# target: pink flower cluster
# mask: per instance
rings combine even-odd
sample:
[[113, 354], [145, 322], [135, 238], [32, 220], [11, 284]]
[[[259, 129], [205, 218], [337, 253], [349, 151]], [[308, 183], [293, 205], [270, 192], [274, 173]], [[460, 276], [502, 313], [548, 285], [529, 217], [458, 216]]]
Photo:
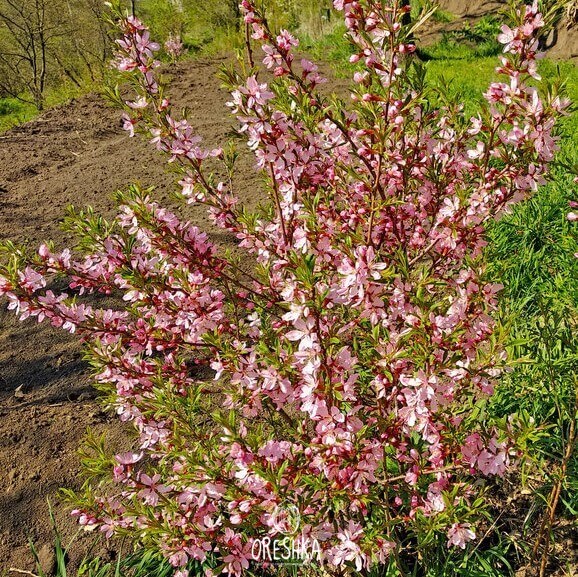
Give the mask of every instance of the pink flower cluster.
[[[432, 518], [446, 532], [449, 546], [464, 547], [476, 534], [463, 517], [477, 491], [476, 476], [504, 474], [510, 460], [508, 437], [475, 418], [477, 404], [491, 393], [506, 359], [491, 317], [500, 287], [484, 276], [485, 223], [541, 185], [556, 148], [553, 125], [568, 104], [558, 98], [542, 99], [530, 80], [536, 77], [535, 33], [542, 23], [535, 5], [519, 11], [517, 26], [503, 29], [502, 82], [492, 83], [486, 93], [487, 106], [479, 116], [466, 121], [458, 106], [432, 107], [426, 89], [413, 82], [405, 62], [415, 48], [403, 21], [406, 10], [398, 0], [336, 0], [357, 50], [351, 61], [358, 63], [350, 105], [328, 99], [316, 90], [324, 80], [312, 62], [295, 60], [296, 39], [286, 30], [274, 35], [254, 2], [243, 0], [242, 9], [255, 39], [263, 43], [264, 65], [275, 75], [271, 86], [255, 73], [243, 82], [234, 74], [231, 107], [267, 181], [270, 206], [252, 215], [240, 207], [230, 182], [220, 182], [206, 170], [207, 162], [229, 159], [221, 149], [205, 150], [187, 120], [176, 120], [155, 76], [157, 45], [151, 42], [145, 26], [133, 17], [119, 18], [123, 33], [116, 65], [130, 77], [136, 94], [127, 104], [126, 129], [143, 133], [182, 170], [182, 195], [187, 201], [205, 204], [216, 225], [234, 235], [255, 266], [243, 266], [231, 255], [221, 255], [205, 233], [161, 207], [135, 187], [123, 196], [118, 217], [111, 224], [79, 217], [77, 229], [90, 251], [55, 253], [46, 245], [33, 257], [20, 252], [0, 272], [0, 291], [22, 317], [34, 316], [80, 334], [87, 344], [100, 388], [107, 391], [121, 420], [132, 422], [138, 431], [139, 449], [110, 458], [108, 484], [100, 496], [90, 493], [76, 512], [82, 525], [111, 534], [128, 534], [160, 549], [184, 577], [188, 561], [218, 559], [207, 571], [240, 575], [250, 566], [253, 541], [280, 535], [274, 512], [282, 505], [299, 511], [298, 537], [319, 540], [329, 572], [362, 571], [385, 562]], [[117, 311], [78, 304], [75, 295], [98, 292], [123, 297]], [[68, 275], [71, 290], [55, 295], [49, 288], [53, 275]]]
[[181, 36], [171, 34], [164, 44], [164, 48], [166, 52], [171, 58], [173, 62], [177, 60], [183, 54], [184, 50], [184, 45], [180, 37]]

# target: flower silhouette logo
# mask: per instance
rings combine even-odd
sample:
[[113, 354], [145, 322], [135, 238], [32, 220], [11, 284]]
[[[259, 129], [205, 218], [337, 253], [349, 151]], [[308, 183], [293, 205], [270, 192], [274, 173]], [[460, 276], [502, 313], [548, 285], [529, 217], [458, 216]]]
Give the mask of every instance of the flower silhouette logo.
[[297, 533], [300, 527], [301, 522], [301, 518], [299, 510], [295, 505], [289, 504], [287, 505], [277, 505], [273, 510], [271, 514], [271, 528], [275, 530], [277, 533], [285, 535], [293, 535]]

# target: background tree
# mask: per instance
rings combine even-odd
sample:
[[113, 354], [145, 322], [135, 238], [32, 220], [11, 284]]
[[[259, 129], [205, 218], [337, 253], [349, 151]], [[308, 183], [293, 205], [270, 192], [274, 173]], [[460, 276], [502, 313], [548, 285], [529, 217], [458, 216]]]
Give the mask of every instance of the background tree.
[[[95, 79], [98, 71], [109, 58], [108, 47], [110, 43], [104, 24], [100, 20], [103, 3], [92, 0], [0, 0], [0, 96], [7, 95], [33, 104], [40, 110], [44, 108], [47, 88], [51, 86], [61, 86], [64, 77], [80, 88], [85, 76]], [[100, 32], [95, 35], [95, 28]]]
[[1, 0], [0, 5], [0, 38], [2, 42], [0, 53], [0, 89], [7, 94], [23, 100], [22, 93], [26, 88], [30, 93], [34, 104], [41, 110], [44, 105], [44, 95], [47, 73], [48, 46], [58, 37], [58, 30], [50, 25], [47, 18], [47, 4], [45, 0]]

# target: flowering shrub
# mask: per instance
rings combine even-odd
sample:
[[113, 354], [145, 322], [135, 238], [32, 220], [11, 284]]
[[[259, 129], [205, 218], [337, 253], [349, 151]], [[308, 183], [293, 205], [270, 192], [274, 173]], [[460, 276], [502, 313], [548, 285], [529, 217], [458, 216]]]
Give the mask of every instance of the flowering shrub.
[[[448, 547], [464, 548], [475, 538], [480, 476], [503, 475], [512, 457], [508, 429], [498, 431], [480, 419], [480, 406], [490, 395], [506, 359], [492, 316], [500, 286], [485, 279], [483, 257], [485, 223], [541, 185], [557, 146], [551, 130], [568, 103], [553, 93], [542, 99], [536, 87], [536, 33], [543, 23], [536, 4], [515, 11], [516, 26], [502, 28], [501, 80], [488, 86], [484, 111], [471, 120], [427, 85], [424, 69], [412, 59], [415, 26], [401, 24], [408, 9], [397, 0], [335, 0], [357, 50], [351, 61], [358, 64], [349, 106], [316, 90], [325, 81], [315, 64], [294, 55], [298, 42], [289, 32], [271, 33], [263, 13], [249, 0], [242, 0], [242, 11], [254, 38], [263, 44], [264, 64], [274, 77], [269, 84], [254, 68], [245, 82], [231, 70], [232, 108], [266, 179], [270, 205], [253, 214], [240, 207], [229, 178], [220, 180], [206, 168], [220, 159], [233, 175], [235, 154], [226, 149], [205, 150], [187, 120], [176, 119], [156, 75], [155, 45], [141, 21], [118, 14], [123, 33], [115, 63], [128, 76], [136, 93], [126, 104], [125, 129], [140, 132], [182, 169], [181, 194], [187, 201], [206, 205], [215, 225], [235, 235], [253, 266], [219, 250], [202, 231], [163, 208], [136, 187], [119, 196], [119, 215], [110, 223], [85, 212], [68, 221], [81, 238], [76, 249], [59, 252], [44, 244], [35, 256], [9, 245], [12, 256], [1, 269], [0, 290], [20, 318], [35, 317], [80, 335], [87, 345], [97, 382], [122, 420], [135, 424], [139, 447], [111, 458], [101, 455], [89, 464], [94, 479], [76, 513], [82, 525], [112, 534], [127, 534], [164, 553], [182, 577], [190, 560], [205, 562], [207, 572], [243, 573], [251, 565], [256, 539], [281, 537], [290, 530], [296, 538], [318, 541], [327, 572], [338, 574], [392, 562], [401, 567], [412, 552], [444, 534]], [[123, 298], [116, 309], [98, 309], [77, 298], [95, 292]], [[53, 292], [52, 279], [66, 276], [70, 291]], [[284, 520], [279, 508], [294, 512]]]
[[174, 62], [178, 60], [180, 56], [182, 56], [184, 50], [184, 46], [182, 41], [180, 37], [171, 34], [164, 44], [164, 49], [171, 59]]

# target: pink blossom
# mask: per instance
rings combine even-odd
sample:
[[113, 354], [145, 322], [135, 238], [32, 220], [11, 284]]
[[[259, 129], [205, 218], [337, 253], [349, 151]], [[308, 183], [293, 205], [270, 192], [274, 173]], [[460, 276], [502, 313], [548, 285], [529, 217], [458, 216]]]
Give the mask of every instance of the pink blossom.
[[151, 477], [145, 473], [139, 474], [139, 483], [145, 487], [139, 492], [139, 497], [142, 498], [144, 503], [154, 506], [158, 504], [160, 497], [172, 490], [170, 488], [160, 483], [161, 478], [158, 473]]
[[171, 34], [164, 44], [164, 48], [167, 53], [174, 60], [181, 56], [183, 52], [184, 46], [179, 36], [174, 36]]
[[464, 549], [469, 541], [474, 540], [476, 536], [475, 532], [470, 529], [470, 525], [466, 523], [465, 524], [455, 523], [450, 527], [447, 534], [448, 538], [447, 547], [455, 546]]
[[135, 464], [141, 460], [143, 456], [143, 452], [137, 453], [128, 452], [126, 453], [119, 454], [115, 456], [115, 460], [122, 465], [131, 465]]

